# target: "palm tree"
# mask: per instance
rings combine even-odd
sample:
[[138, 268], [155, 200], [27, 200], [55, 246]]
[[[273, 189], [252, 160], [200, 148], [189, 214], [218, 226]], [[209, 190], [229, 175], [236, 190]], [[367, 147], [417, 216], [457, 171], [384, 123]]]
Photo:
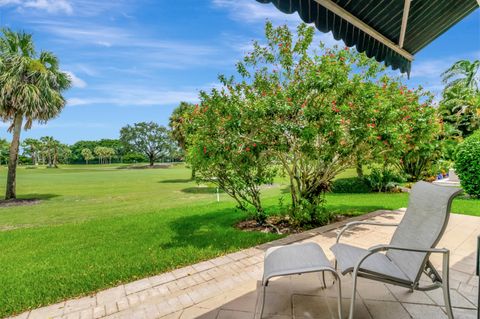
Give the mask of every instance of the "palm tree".
[[39, 140], [32, 138], [28, 138], [24, 140], [22, 144], [26, 153], [30, 155], [32, 162], [33, 165], [38, 165], [39, 158], [39, 154], [41, 147], [41, 143]]
[[46, 122], [60, 113], [66, 103], [61, 93], [70, 87], [71, 81], [70, 77], [59, 69], [59, 61], [52, 53], [43, 51], [38, 54], [36, 53], [31, 35], [21, 32], [14, 32], [9, 29], [3, 29], [0, 35], [0, 116], [3, 120], [11, 123], [9, 129], [13, 134], [10, 150], [6, 192], [5, 199], [16, 199], [16, 169], [17, 165], [20, 135], [23, 126], [25, 130], [31, 128], [33, 121]]
[[479, 88], [478, 83], [479, 79], [477, 75], [480, 68], [480, 60], [476, 60], [472, 62], [468, 60], [460, 60], [455, 63], [448, 69], [442, 73], [442, 77], [443, 81], [446, 85], [446, 89], [459, 85], [465, 88], [467, 88], [478, 92]]
[[472, 62], [466, 60], [462, 60], [455, 63], [447, 70], [442, 74], [443, 82], [447, 84], [443, 91], [439, 109], [444, 121], [454, 126], [461, 134], [461, 136], [466, 137], [471, 134], [480, 127], [480, 91], [478, 85], [479, 79], [477, 75], [480, 69], [480, 59]]
[[[187, 148], [186, 135], [186, 123], [185, 119], [188, 114], [193, 112], [195, 105], [187, 102], [180, 102], [179, 106], [174, 109], [169, 119], [169, 122], [171, 139], [177, 143], [178, 147], [185, 153]], [[191, 180], [195, 178], [195, 171], [192, 166]]]

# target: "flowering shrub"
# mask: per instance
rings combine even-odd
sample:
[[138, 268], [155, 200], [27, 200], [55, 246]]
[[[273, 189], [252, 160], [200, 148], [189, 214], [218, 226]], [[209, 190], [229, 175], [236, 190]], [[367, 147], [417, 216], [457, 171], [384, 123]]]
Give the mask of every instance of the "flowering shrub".
[[302, 225], [317, 225], [328, 222], [330, 215], [323, 209], [324, 193], [330, 189], [333, 178], [340, 172], [351, 166], [360, 155], [366, 160], [393, 162], [408, 149], [417, 124], [425, 120], [424, 113], [430, 114], [429, 102], [422, 90], [409, 91], [396, 80], [382, 75], [383, 67], [374, 60], [347, 48], [328, 49], [320, 45], [317, 49], [312, 46], [314, 29], [304, 24], [299, 25], [295, 38], [286, 25], [274, 28], [268, 21], [265, 28], [266, 44], [253, 43], [253, 49], [237, 66], [239, 78], [219, 77], [223, 87], [201, 95], [201, 103], [192, 114], [188, 142], [190, 146], [189, 161], [204, 175], [217, 177], [219, 185], [240, 203], [245, 202], [253, 205], [262, 217], [260, 201], [260, 185], [273, 179], [276, 167], [280, 167], [290, 181], [291, 210], [290, 215], [295, 222]]
[[263, 223], [266, 217], [260, 198], [260, 188], [262, 184], [273, 183], [273, 179], [276, 174], [276, 169], [272, 161], [272, 157], [261, 142], [262, 138], [258, 135], [257, 124], [253, 119], [259, 118], [259, 110], [252, 104], [247, 103], [239, 97], [234, 89], [230, 92], [214, 90], [209, 94], [201, 93], [202, 104], [196, 106], [187, 119], [188, 160], [196, 170], [198, 178], [208, 180], [216, 184], [229, 195], [236, 200], [240, 209], [246, 210], [250, 207], [254, 208], [253, 215], [258, 222]]

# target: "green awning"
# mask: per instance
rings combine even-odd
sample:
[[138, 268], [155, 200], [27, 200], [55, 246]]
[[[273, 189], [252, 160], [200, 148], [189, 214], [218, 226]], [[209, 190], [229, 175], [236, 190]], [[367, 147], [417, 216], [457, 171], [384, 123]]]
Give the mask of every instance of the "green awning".
[[256, 0], [262, 3], [272, 3], [280, 10], [285, 13], [292, 13], [297, 12], [303, 21], [307, 23], [314, 23], [318, 30], [325, 32], [331, 31], [335, 39], [344, 41], [347, 46], [351, 47], [355, 46], [359, 52], [365, 52], [368, 57], [373, 57], [378, 61], [404, 72], [410, 73], [411, 63], [415, 54], [462, 19], [479, 7], [477, 0], [332, 0]]

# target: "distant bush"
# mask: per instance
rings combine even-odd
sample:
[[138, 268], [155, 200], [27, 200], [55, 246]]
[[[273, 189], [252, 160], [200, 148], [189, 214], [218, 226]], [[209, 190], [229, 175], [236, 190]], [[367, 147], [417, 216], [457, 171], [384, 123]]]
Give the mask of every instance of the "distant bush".
[[405, 178], [395, 171], [391, 169], [385, 168], [380, 169], [378, 168], [373, 168], [369, 176], [366, 177], [366, 181], [370, 187], [372, 191], [387, 192], [393, 190], [398, 184], [406, 181]]
[[343, 178], [335, 180], [332, 185], [332, 192], [337, 193], [368, 193], [372, 191], [371, 187], [365, 179], [366, 178], [352, 177], [350, 178]]
[[473, 134], [465, 139], [463, 143], [459, 146], [455, 163], [455, 172], [459, 177], [463, 188], [468, 194], [474, 197], [480, 198], [480, 130], [478, 130]]

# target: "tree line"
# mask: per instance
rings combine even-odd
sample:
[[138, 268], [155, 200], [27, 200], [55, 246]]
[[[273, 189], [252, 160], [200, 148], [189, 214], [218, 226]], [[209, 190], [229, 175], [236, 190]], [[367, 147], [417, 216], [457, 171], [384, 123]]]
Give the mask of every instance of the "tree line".
[[[143, 122], [128, 125], [121, 129], [119, 139], [103, 139], [95, 141], [79, 141], [71, 145], [64, 144], [49, 135], [38, 139], [32, 138], [27, 138], [20, 143], [19, 164], [24, 165], [46, 165], [50, 167], [58, 167], [58, 164], [100, 164], [123, 163], [148, 163], [153, 166], [156, 161], [169, 162], [182, 160], [183, 153], [171, 137], [171, 131], [164, 127], [152, 122]], [[8, 164], [10, 143], [5, 139], [0, 139], [0, 164]]]

